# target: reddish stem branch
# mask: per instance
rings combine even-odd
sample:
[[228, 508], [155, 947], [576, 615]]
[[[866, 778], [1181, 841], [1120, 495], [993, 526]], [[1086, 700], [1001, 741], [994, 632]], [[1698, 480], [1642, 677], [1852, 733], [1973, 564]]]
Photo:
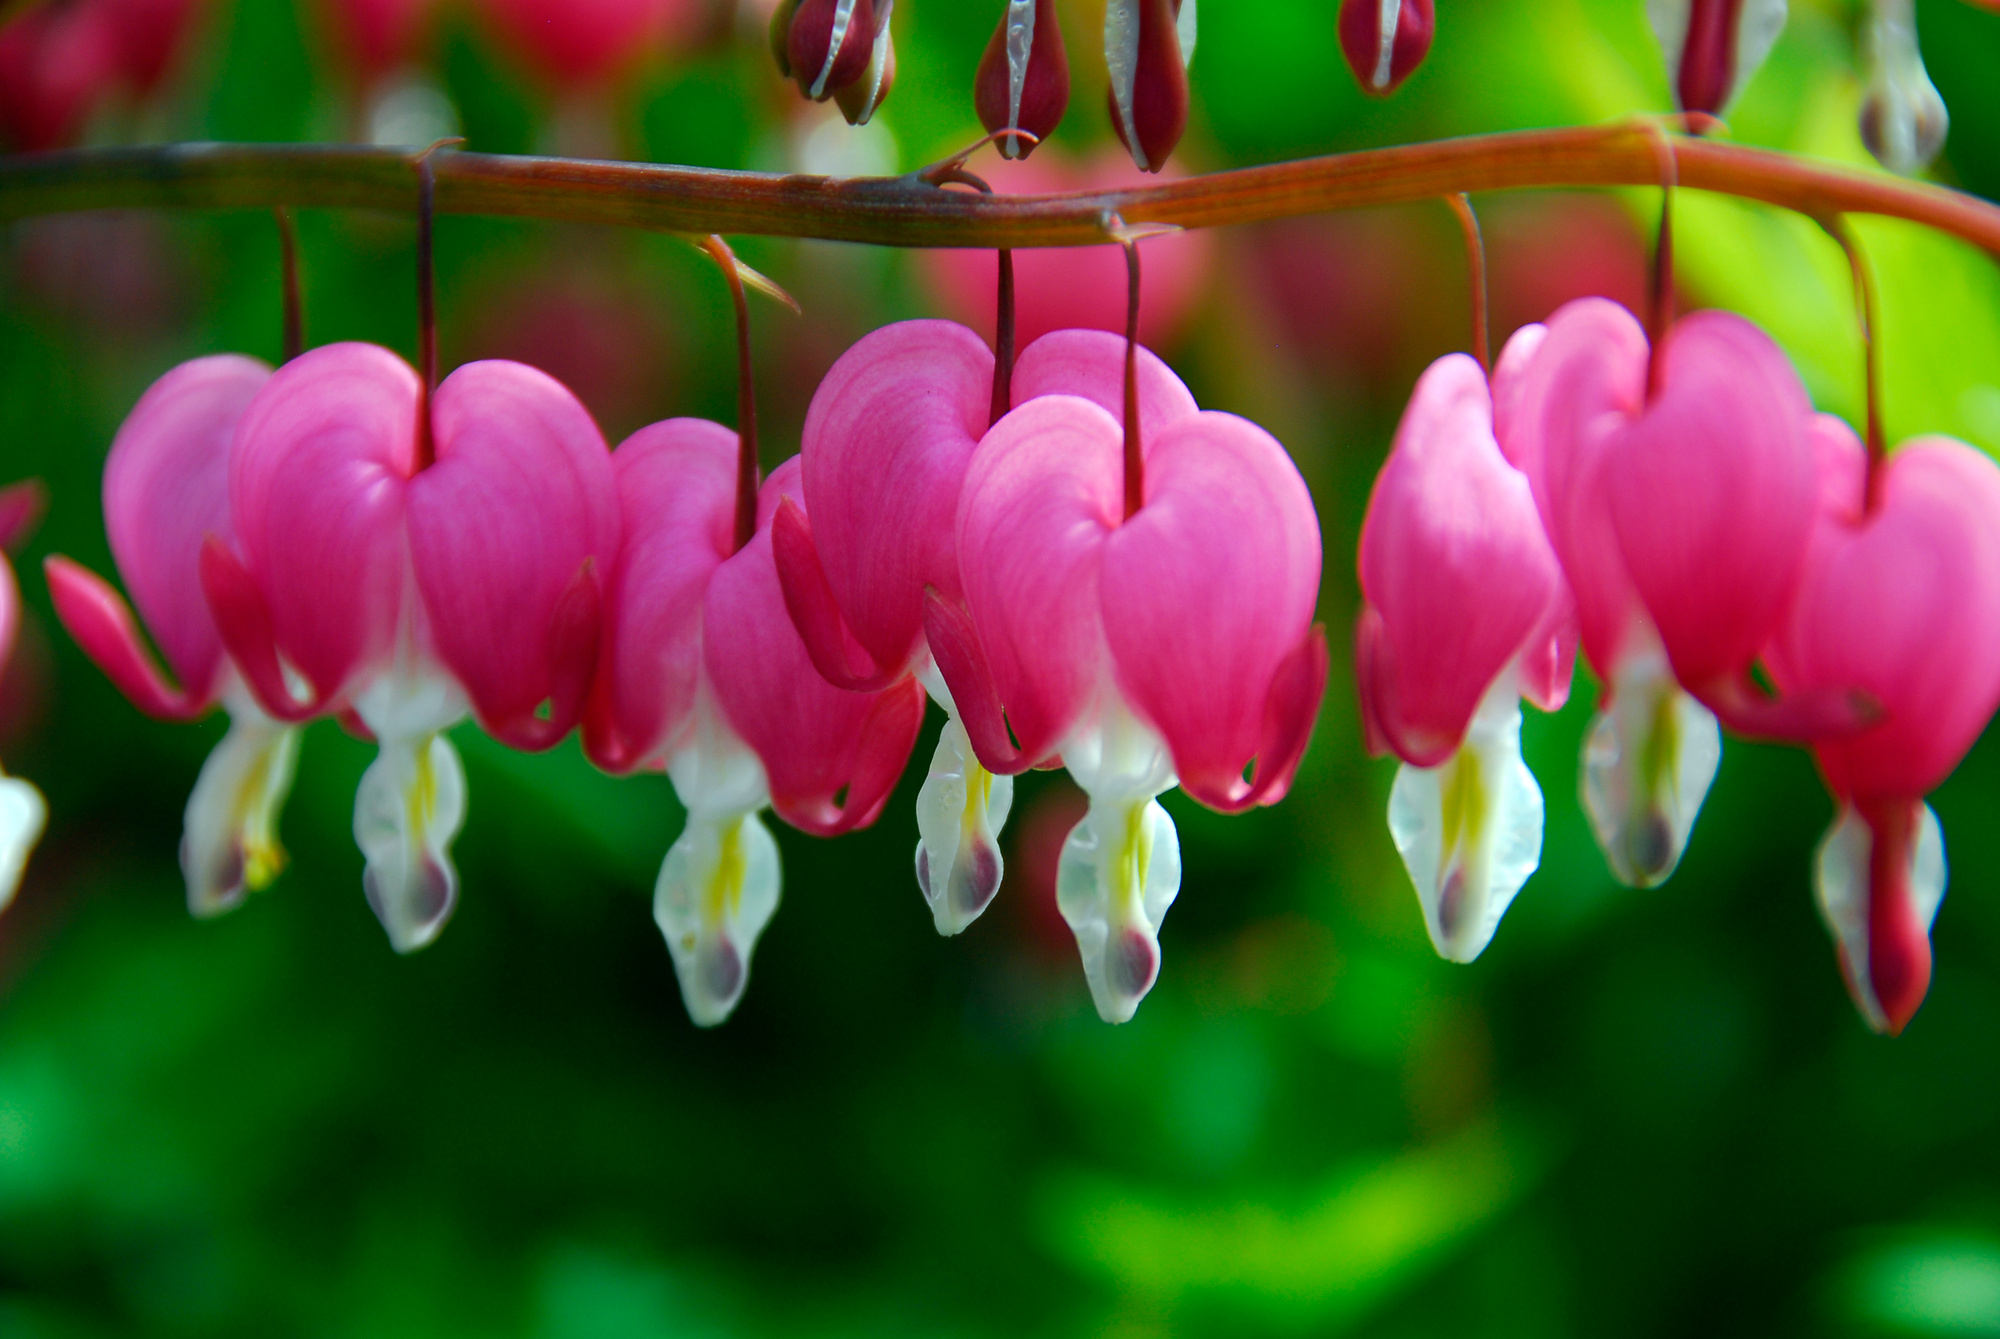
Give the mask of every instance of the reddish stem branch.
[[735, 313], [738, 372], [738, 424], [739, 446], [734, 525], [734, 551], [740, 551], [755, 536], [760, 481], [752, 357], [747, 296], [734, 252], [719, 235], [710, 235], [701, 245], [716, 260], [729, 286]]
[[1011, 407], [1011, 377], [1016, 354], [1016, 314], [1015, 277], [1012, 252], [1006, 247], [997, 250], [996, 324], [994, 353], [995, 365], [989, 415], [989, 427], [1005, 415]]
[[1137, 365], [1138, 327], [1141, 292], [1141, 274], [1137, 238], [1127, 237], [1122, 241], [1128, 272], [1128, 298], [1123, 396], [1123, 454], [1124, 518], [1129, 519], [1140, 510], [1144, 498], [1143, 462]]
[[1846, 219], [1837, 216], [1822, 225], [1841, 247], [1850, 265], [1855, 292], [1856, 313], [1863, 349], [1867, 470], [1866, 507], [1871, 513], [1876, 503], [1881, 472], [1887, 452], [1881, 402], [1882, 398], [1879, 340], [1879, 308], [1875, 282], [1860, 243]]
[[436, 337], [433, 227], [435, 208], [435, 178], [430, 154], [426, 153], [418, 158], [417, 263], [420, 392], [414, 471], [421, 471], [434, 462], [435, 454], [429, 401], [436, 387]]
[[295, 221], [290, 207], [278, 206], [273, 211], [279, 230], [281, 249], [282, 323], [282, 342], [283, 360], [287, 362], [297, 357], [304, 349], [304, 334]]
[[[448, 213], [524, 216], [680, 232], [802, 236], [890, 245], [979, 248], [1087, 245], [1109, 241], [1105, 220], [1206, 227], [1513, 189], [1657, 184], [1656, 134], [1639, 121], [1473, 137], [1238, 169], [1127, 190], [1044, 196], [978, 196], [940, 189], [915, 178], [841, 179], [455, 152], [437, 166], [438, 208]], [[410, 210], [406, 153], [358, 146], [197, 144], [65, 151], [0, 158], [0, 219], [83, 209], [150, 207], [233, 208], [306, 207]], [[1886, 215], [1925, 224], [2000, 254], [2000, 207], [1959, 191], [1804, 160], [1778, 152], [1676, 137], [1680, 185], [1770, 203], [1820, 219], [1837, 213]]]
[[1460, 223], [1467, 252], [1471, 313], [1471, 336], [1474, 356], [1490, 376], [1492, 369], [1490, 350], [1488, 284], [1486, 270], [1487, 261], [1480, 224], [1468, 196], [1460, 192], [1445, 198]]

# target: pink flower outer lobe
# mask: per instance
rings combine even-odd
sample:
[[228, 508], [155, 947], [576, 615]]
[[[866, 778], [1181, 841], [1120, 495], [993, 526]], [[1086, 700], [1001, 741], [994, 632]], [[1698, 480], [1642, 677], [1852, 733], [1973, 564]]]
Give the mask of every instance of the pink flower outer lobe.
[[1541, 635], [1561, 608], [1562, 580], [1525, 477], [1504, 459], [1493, 433], [1487, 377], [1471, 358], [1453, 353], [1433, 364], [1419, 380], [1388, 460], [1378, 476], [1362, 532], [1358, 566], [1367, 604], [1357, 637], [1356, 674], [1372, 745], [1384, 746], [1415, 766], [1436, 767], [1457, 750], [1478, 703], [1494, 680]]

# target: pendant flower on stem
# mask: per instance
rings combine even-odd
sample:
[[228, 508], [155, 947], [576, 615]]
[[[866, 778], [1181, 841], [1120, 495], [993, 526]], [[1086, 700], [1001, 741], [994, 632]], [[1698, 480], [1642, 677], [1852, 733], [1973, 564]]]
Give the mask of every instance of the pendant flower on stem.
[[1106, 1021], [1127, 1021], [1158, 975], [1158, 926], [1179, 889], [1180, 861], [1175, 827], [1155, 798], [1178, 783], [1195, 800], [1226, 813], [1282, 799], [1303, 753], [1324, 688], [1327, 660], [1323, 634], [1310, 623], [1320, 575], [1320, 532], [1306, 486], [1280, 444], [1254, 425], [1229, 414], [1202, 412], [1170, 373], [1137, 386], [1143, 472], [1137, 507], [1128, 513], [1123, 399], [1076, 362], [1050, 361], [1038, 386], [1025, 354], [1014, 384], [1018, 405], [988, 432], [966, 471], [956, 525], [964, 608], [934, 593], [926, 601], [926, 634], [977, 757], [990, 772], [1014, 772], [1061, 762], [1090, 797], [1090, 811], [1064, 844], [1058, 903], [1077, 938], [1094, 1001]]
[[1552, 711], [1567, 697], [1574, 647], [1568, 591], [1543, 528], [1527, 478], [1504, 457], [1494, 431], [1494, 399], [1507, 397], [1542, 331], [1528, 326], [1510, 342], [1491, 393], [1480, 365], [1461, 353], [1438, 360], [1420, 379], [1372, 494], [1360, 541], [1359, 571], [1365, 603], [1357, 628], [1356, 677], [1370, 749], [1402, 758], [1388, 807], [1392, 835], [1419, 894], [1432, 943], [1446, 959], [1469, 962], [1483, 950], [1517, 891], [1539, 863], [1544, 815], [1543, 795], [1520, 755], [1521, 695]]
[[829, 685], [816, 670], [788, 615], [773, 555], [773, 518], [803, 493], [797, 461], [782, 466], [760, 489], [756, 533], [740, 549], [735, 545], [739, 444], [736, 432], [705, 420], [674, 419], [639, 430], [612, 454], [625, 526], [624, 552], [609, 581], [600, 668], [585, 729], [586, 748], [595, 763], [613, 773], [664, 766], [687, 813], [686, 828], [670, 849], [656, 883], [654, 913], [672, 955], [689, 1015], [702, 1027], [719, 1023], [734, 1009], [747, 983], [750, 956], [779, 899], [780, 873], [776, 843], [756, 815], [767, 806], [801, 830], [827, 837], [873, 823], [904, 767], [922, 719], [923, 691], [907, 675], [877, 691], [850, 691]]
[[395, 354], [376, 346], [346, 342], [308, 351], [274, 373], [246, 408], [231, 445], [227, 477], [232, 539], [213, 536], [203, 545], [200, 576], [225, 647], [263, 710], [284, 722], [350, 713], [381, 745], [356, 794], [355, 836], [367, 859], [364, 890], [398, 952], [430, 943], [455, 907], [459, 883], [447, 851], [464, 818], [464, 770], [444, 731], [471, 710], [490, 735], [513, 748], [540, 749], [555, 745], [581, 716], [595, 664], [601, 610], [599, 573], [618, 553], [618, 503], [608, 450], [585, 409], [551, 377], [518, 363], [467, 363], [427, 397], [420, 377]]
[[300, 731], [264, 712], [227, 656], [202, 592], [199, 557], [206, 537], [231, 542], [228, 480], [229, 444], [246, 409], [273, 374], [263, 362], [237, 355], [214, 355], [179, 365], [152, 384], [122, 425], [107, 457], [103, 489], [106, 532], [122, 580], [178, 685], [168, 682], [151, 656], [126, 601], [104, 579], [61, 555], [48, 558], [44, 568], [57, 615], [82, 649], [141, 711], [158, 719], [188, 722], [220, 702], [230, 717], [229, 730], [204, 764], [186, 807], [180, 857], [191, 913], [205, 918], [230, 910], [275, 879], [287, 860], [277, 835], [277, 819], [291, 785]]
[[1190, 105], [1190, 91], [1187, 70], [1194, 54], [1197, 33], [1196, 0], [1107, 0], [1103, 31], [1104, 51], [1110, 82], [1107, 96], [1114, 131], [1141, 171], [1159, 172], [1185, 131]]
[[1788, 0], [1647, 0], [1647, 15], [1666, 62], [1668, 77], [1680, 110], [1718, 116], [1724, 113], [1765, 60], [1785, 26]]
[[1822, 502], [1799, 594], [1767, 657], [1773, 678], [1785, 691], [1862, 690], [1880, 705], [1880, 718], [1867, 729], [1814, 744], [1815, 759], [1839, 810], [1815, 860], [1816, 896], [1857, 1008], [1876, 1031], [1899, 1034], [1923, 1001], [1931, 974], [1930, 927], [1945, 890], [1946, 868], [1939, 820], [1923, 799], [1956, 767], [2000, 704], [2000, 465], [1963, 443], [1935, 436], [1906, 443], [1880, 466], [1871, 498], [1862, 446], [1845, 424], [1823, 417], [1818, 429], [1824, 484]]

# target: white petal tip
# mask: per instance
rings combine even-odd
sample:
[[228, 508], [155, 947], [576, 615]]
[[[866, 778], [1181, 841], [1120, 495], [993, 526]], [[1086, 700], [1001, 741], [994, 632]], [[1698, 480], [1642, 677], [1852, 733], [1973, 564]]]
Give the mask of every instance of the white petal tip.
[[45, 800], [35, 786], [16, 778], [0, 777], [0, 909], [10, 904], [18, 889], [28, 858], [46, 827], [47, 809]]

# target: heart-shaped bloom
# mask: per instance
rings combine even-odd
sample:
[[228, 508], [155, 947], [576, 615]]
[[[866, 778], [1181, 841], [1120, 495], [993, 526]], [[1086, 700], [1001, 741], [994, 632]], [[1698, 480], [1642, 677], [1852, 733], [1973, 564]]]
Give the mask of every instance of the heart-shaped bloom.
[[584, 737], [591, 758], [610, 772], [664, 765], [687, 812], [687, 826], [668, 852], [655, 889], [655, 917], [668, 944], [690, 1016], [704, 1027], [724, 1020], [743, 994], [753, 945], [778, 904], [780, 873], [776, 845], [756, 815], [768, 805], [791, 824], [816, 835], [834, 835], [873, 822], [904, 767], [922, 719], [923, 691], [907, 674], [875, 692], [836, 689], [817, 673], [786, 609], [773, 556], [772, 521], [782, 506], [798, 507], [803, 492], [796, 460], [778, 469], [760, 490], [758, 532], [742, 549], [733, 548], [739, 437], [717, 423], [677, 418], [639, 430], [613, 453], [625, 531], [624, 551], [608, 585], [603, 650]]
[[1434, 945], [1445, 958], [1468, 962], [1482, 951], [1512, 899], [1539, 862], [1544, 808], [1541, 792], [1520, 754], [1520, 698], [1525, 688], [1549, 706], [1567, 695], [1572, 638], [1565, 636], [1569, 599], [1558, 563], [1545, 535], [1527, 478], [1502, 453], [1494, 428], [1494, 398], [1512, 399], [1519, 368], [1542, 332], [1530, 326], [1503, 357], [1496, 391], [1474, 360], [1457, 353], [1439, 360], [1420, 378], [1373, 493], [1361, 535], [1359, 565], [1364, 604], [1357, 631], [1355, 674], [1371, 751], [1396, 753], [1401, 759], [1388, 810], [1392, 834], [1415, 884]]
[[1158, 973], [1158, 925], [1178, 890], [1180, 865], [1174, 825], [1154, 798], [1178, 782], [1195, 800], [1228, 813], [1281, 799], [1303, 753], [1325, 684], [1326, 643], [1311, 621], [1320, 573], [1320, 535], [1307, 488], [1281, 445], [1256, 426], [1232, 415], [1163, 406], [1159, 392], [1141, 398], [1144, 497], [1134, 514], [1124, 515], [1124, 425], [1100, 400], [1072, 393], [1032, 394], [1016, 380], [1021, 402], [987, 433], [967, 470], [958, 509], [957, 535], [964, 610], [937, 596], [926, 601], [927, 636], [978, 759], [990, 771], [1011, 773], [1060, 759], [1091, 798], [1091, 809], [1063, 849], [1058, 901], [1078, 940], [1097, 1010], [1110, 1022], [1129, 1019]]
[[[992, 407], [993, 356], [974, 332], [947, 321], [909, 321], [875, 331], [844, 354], [823, 380], [808, 412], [801, 451], [803, 502], [781, 505], [773, 526], [774, 551], [788, 606], [813, 662], [829, 683], [870, 691], [912, 676], [919, 677], [949, 716], [918, 801], [917, 877], [941, 934], [959, 933], [988, 906], [1004, 875], [997, 835], [1011, 806], [1013, 779], [981, 767], [943, 681], [934, 671], [923, 625], [927, 591], [956, 609], [964, 606], [955, 525], [965, 471], [987, 429]], [[1017, 360], [1010, 383], [1014, 404], [1048, 393], [1081, 394], [1109, 407], [1122, 405], [1123, 341], [1101, 331], [1065, 331], [1036, 340]], [[1139, 368], [1148, 417], [1173, 418], [1194, 412], [1193, 402], [1172, 372], [1147, 352]]]
[[1864, 730], [1815, 744], [1815, 757], [1840, 810], [1816, 860], [1817, 894], [1853, 997], [1867, 1021], [1878, 1030], [1900, 1033], [1923, 1000], [1932, 970], [1928, 931], [1945, 889], [1942, 832], [1922, 797], [1939, 785], [1969, 749], [2000, 703], [2000, 465], [1967, 445], [1940, 437], [1905, 444], [1883, 465], [1873, 506], [1865, 509], [1861, 445], [1844, 425], [1825, 419], [1819, 431], [1827, 484], [1801, 591], [1767, 658], [1774, 679], [1786, 690], [1859, 689], [1880, 707], [1880, 719]]
[[[463, 768], [443, 731], [470, 710], [493, 737], [519, 749], [552, 747], [580, 718], [594, 668], [600, 621], [599, 575], [618, 553], [619, 510], [608, 450], [586, 410], [556, 381], [520, 363], [467, 363], [425, 401], [418, 375], [391, 351], [350, 342], [312, 349], [273, 374], [247, 406], [231, 444], [227, 485], [233, 540], [211, 539], [201, 550], [202, 583], [225, 647], [264, 710], [285, 721], [352, 712], [382, 746], [358, 791], [354, 833], [367, 859], [364, 889], [399, 952], [433, 940], [455, 905], [458, 881], [447, 852], [465, 811]], [[418, 432], [427, 428], [435, 459], [425, 466]]]
[[[13, 900], [27, 861], [46, 824], [47, 806], [39, 791], [28, 782], [0, 773], [0, 910]], [[31, 481], [0, 488], [0, 548], [11, 548], [38, 522], [46, 498], [40, 483]], [[19, 593], [11, 564], [0, 554], [0, 667], [4, 667], [13, 647], [20, 623]]]
[[191, 913], [208, 917], [230, 909], [277, 877], [286, 860], [275, 829], [296, 762], [299, 731], [262, 711], [225, 654], [201, 588], [200, 551], [208, 535], [229, 542], [228, 465], [230, 443], [242, 414], [273, 373], [263, 362], [236, 355], [216, 355], [181, 364], [153, 383], [121, 426], [107, 458], [104, 482], [105, 525], [118, 572], [179, 685], [169, 684], [149, 653], [128, 605], [104, 579], [66, 558], [51, 555], [44, 566], [57, 615], [85, 652], [139, 709], [161, 720], [192, 720], [220, 701], [230, 716], [230, 729], [205, 763], [186, 807], [180, 857]]
[[1543, 519], [1575, 597], [1583, 643], [1607, 688], [1585, 746], [1583, 796], [1597, 837], [1619, 879], [1642, 886], [1663, 880], [1676, 864], [1720, 756], [1716, 713], [1743, 730], [1808, 738], [1852, 722], [1852, 702], [1845, 695], [1797, 694], [1773, 701], [1756, 689], [1751, 668], [1788, 609], [1802, 570], [1818, 487], [1808, 399], [1782, 352], [1751, 324], [1728, 313], [1702, 312], [1679, 321], [1656, 356], [1631, 313], [1603, 299], [1583, 299], [1557, 311], [1520, 381], [1504, 443], [1530, 478]]

